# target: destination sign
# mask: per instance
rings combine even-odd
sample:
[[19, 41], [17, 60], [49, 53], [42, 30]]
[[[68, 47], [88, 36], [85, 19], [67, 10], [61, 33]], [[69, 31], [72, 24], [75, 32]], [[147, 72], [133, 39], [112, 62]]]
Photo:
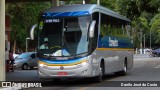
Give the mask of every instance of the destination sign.
[[60, 19], [47, 19], [46, 18], [45, 23], [56, 23], [60, 22]]

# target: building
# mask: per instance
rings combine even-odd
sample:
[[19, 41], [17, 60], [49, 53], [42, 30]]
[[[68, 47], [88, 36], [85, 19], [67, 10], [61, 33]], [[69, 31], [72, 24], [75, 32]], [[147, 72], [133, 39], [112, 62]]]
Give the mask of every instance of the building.
[[5, 16], [5, 48], [7, 48], [7, 50], [10, 50], [10, 38], [11, 28], [10, 19], [11, 21], [10, 16], [11, 15], [7, 14]]

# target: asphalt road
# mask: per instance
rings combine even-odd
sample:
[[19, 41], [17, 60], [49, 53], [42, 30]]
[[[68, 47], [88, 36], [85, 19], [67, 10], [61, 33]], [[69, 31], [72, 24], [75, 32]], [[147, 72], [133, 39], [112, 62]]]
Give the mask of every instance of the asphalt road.
[[[134, 68], [128, 72], [126, 76], [118, 76], [114, 74], [107, 75], [103, 78], [103, 82], [99, 83], [96, 83], [92, 81], [93, 80], [89, 78], [81, 79], [71, 79], [63, 80], [60, 82], [53, 82], [50, 80], [45, 81], [41, 80], [37, 77], [37, 71], [35, 70], [22, 70], [18, 69], [14, 71], [16, 72], [8, 72], [6, 76], [6, 80], [9, 81], [40, 81], [44, 84], [42, 86], [44, 85], [48, 87], [36, 88], [29, 88], [25, 90], [152, 90], [159, 90], [160, 87], [156, 87], [156, 84], [160, 85], [160, 82], [150, 82], [151, 81], [160, 81], [160, 58], [150, 58], [146, 56], [140, 56], [136, 55], [134, 61]], [[155, 87], [150, 86], [148, 87], [142, 87], [142, 85], [143, 83], [148, 84], [152, 84], [154, 83]], [[134, 83], [138, 84], [142, 84], [141, 85], [140, 87], [137, 87], [133, 86]], [[120, 86], [123, 84], [128, 85], [132, 85], [127, 87], [125, 86]], [[144, 81], [146, 82], [143, 82]]]

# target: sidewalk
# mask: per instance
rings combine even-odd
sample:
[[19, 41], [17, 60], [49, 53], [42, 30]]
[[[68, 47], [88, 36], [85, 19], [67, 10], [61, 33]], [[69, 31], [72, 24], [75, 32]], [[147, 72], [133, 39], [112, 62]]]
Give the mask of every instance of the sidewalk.
[[134, 57], [134, 61], [138, 61], [136, 60], [140, 61], [153, 60], [160, 60], [160, 57], [150, 57], [150, 55], [148, 54], [135, 54]]
[[150, 54], [134, 54], [134, 58], [149, 58], [150, 56]]
[[[37, 69], [36, 68], [32, 70], [28, 69], [28, 70], [15, 69], [15, 71], [13, 72], [6, 72], [6, 81], [5, 81], [2, 83], [9, 82], [10, 84], [10, 81], [13, 82], [15, 81], [15, 83], [21, 83], [21, 82], [21, 80], [23, 84], [23, 81], [27, 81], [31, 83], [33, 82], [31, 81], [39, 82], [40, 80], [38, 76], [37, 75]], [[15, 87], [7, 87], [2, 87], [2, 85], [0, 85], [0, 90], [21, 90], [28, 87], [22, 87], [24, 86], [21, 87], [17, 87], [17, 84], [14, 84], [12, 83], [13, 86], [15, 85]], [[16, 81], [20, 81], [20, 82], [16, 82]]]
[[[5, 73], [8, 75], [6, 75], [7, 79], [7, 81], [15, 81], [17, 77], [18, 78], [21, 80], [30, 80], [30, 82], [33, 78], [27, 78], [26, 75], [28, 76], [28, 72], [22, 71], [23, 72], [19, 72], [18, 70], [18, 73], [15, 69], [15, 72], [12, 73], [12, 72]], [[134, 54], [134, 60], [141, 60], [141, 59], [145, 60], [150, 59], [149, 54]], [[4, 88], [6, 87], [2, 88], [0, 85], [0, 90], [19, 90], [23, 88], [20, 87], [12, 87]], [[36, 77], [36, 73], [38, 73], [34, 71], [30, 71], [30, 75], [34, 75], [33, 76], [35, 81], [39, 81], [38, 77], [37, 79]], [[142, 59], [145, 58], [147, 59]], [[20, 74], [21, 73], [21, 76]], [[14, 77], [16, 78], [13, 78]]]

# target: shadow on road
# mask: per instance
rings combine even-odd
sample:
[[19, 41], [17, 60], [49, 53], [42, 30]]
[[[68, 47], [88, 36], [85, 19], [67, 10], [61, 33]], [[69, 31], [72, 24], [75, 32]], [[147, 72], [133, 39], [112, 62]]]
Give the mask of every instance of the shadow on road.
[[[56, 81], [52, 80], [44, 81], [41, 82], [43, 86], [48, 87], [55, 87], [53, 86], [60, 87], [86, 87], [94, 85], [92, 84], [97, 84], [99, 83], [95, 82], [93, 78], [85, 78], [75, 79], [71, 78], [73, 79], [69, 78], [67, 79], [61, 79], [61, 81]], [[117, 77], [122, 77], [114, 74], [109, 74], [111, 75], [106, 75], [103, 77], [103, 81], [101, 82], [109, 80], [114, 78], [115, 79]]]

